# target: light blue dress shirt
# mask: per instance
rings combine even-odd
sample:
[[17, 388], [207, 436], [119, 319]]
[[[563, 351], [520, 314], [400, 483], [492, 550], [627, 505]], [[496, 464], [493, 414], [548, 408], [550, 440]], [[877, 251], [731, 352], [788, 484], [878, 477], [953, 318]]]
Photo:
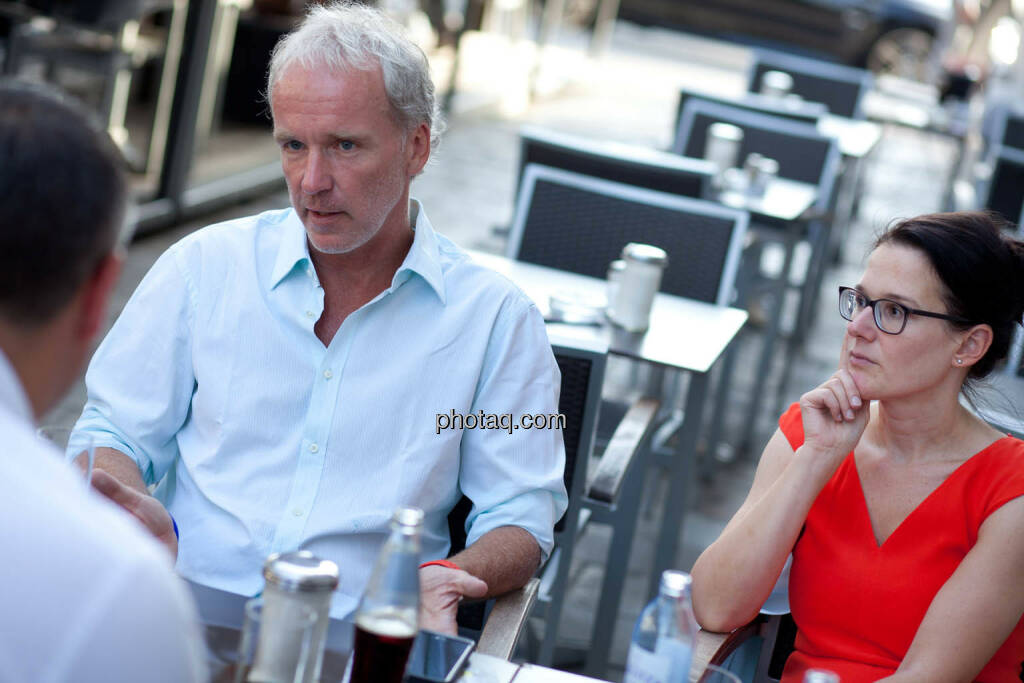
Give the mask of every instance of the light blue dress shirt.
[[227, 222], [195, 232], [168, 249], [145, 277], [92, 360], [87, 373], [88, 401], [76, 428], [93, 432], [97, 446], [110, 446], [131, 456], [176, 520], [181, 533], [177, 570], [191, 581], [246, 595], [262, 590], [261, 565], [270, 553], [306, 549], [339, 565], [342, 578], [331, 612], [336, 618], [351, 613], [363, 591], [395, 506], [415, 506], [424, 509], [423, 559], [444, 558], [449, 547], [446, 515], [463, 493], [473, 501], [467, 543], [500, 526], [517, 525], [533, 534], [546, 557], [552, 546], [553, 526], [566, 507], [562, 435], [558, 429], [436, 430], [438, 413], [557, 414], [559, 375], [541, 317], [533, 303], [505, 278], [480, 266], [433, 229], [417, 203], [413, 202], [415, 241], [388, 289], [348, 316], [327, 348], [313, 333], [325, 296], [310, 259], [303, 225], [291, 208]]

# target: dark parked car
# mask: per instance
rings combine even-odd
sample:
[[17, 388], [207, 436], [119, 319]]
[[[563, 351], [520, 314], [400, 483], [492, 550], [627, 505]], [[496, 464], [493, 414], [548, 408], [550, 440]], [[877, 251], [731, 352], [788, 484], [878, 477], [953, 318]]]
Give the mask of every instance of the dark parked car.
[[827, 57], [850, 65], [866, 67], [874, 71], [922, 79], [927, 75], [926, 63], [953, 14], [952, 0], [621, 0], [619, 18], [642, 24], [664, 26], [746, 42], [753, 42], [821, 57]]

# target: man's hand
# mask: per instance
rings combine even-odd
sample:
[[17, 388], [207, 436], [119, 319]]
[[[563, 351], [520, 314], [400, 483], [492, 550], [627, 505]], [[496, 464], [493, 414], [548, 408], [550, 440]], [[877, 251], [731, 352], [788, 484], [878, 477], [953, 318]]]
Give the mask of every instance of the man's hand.
[[94, 469], [91, 482], [93, 487], [107, 498], [124, 509], [137, 519], [162, 544], [168, 549], [173, 559], [177, 558], [178, 544], [171, 515], [156, 498], [142, 493], [122, 483], [117, 479], [101, 469]]
[[456, 614], [459, 603], [463, 596], [471, 598], [482, 598], [487, 595], [488, 587], [486, 583], [465, 571], [449, 568], [438, 565], [430, 565], [419, 569], [421, 600], [419, 619], [421, 628], [457, 636]]

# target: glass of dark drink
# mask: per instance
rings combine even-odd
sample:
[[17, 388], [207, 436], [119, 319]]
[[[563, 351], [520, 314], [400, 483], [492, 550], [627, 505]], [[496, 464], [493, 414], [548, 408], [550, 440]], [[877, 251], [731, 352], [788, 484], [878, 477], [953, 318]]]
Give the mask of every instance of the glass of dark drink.
[[364, 681], [402, 681], [409, 655], [416, 633], [415, 614], [407, 615], [408, 610], [386, 609], [380, 611], [360, 614], [356, 620], [351, 682]]

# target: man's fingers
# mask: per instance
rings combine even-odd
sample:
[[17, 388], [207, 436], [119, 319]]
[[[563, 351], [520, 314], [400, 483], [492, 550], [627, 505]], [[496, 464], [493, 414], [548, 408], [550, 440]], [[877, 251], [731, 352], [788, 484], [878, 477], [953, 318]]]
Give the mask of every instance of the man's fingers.
[[139, 493], [124, 485], [114, 477], [100, 469], [94, 469], [91, 481], [93, 488], [116, 504], [130, 511], [136, 507]]
[[458, 578], [457, 583], [459, 591], [463, 596], [471, 598], [482, 598], [486, 596], [488, 592], [488, 585], [482, 580], [468, 573], [463, 571]]

